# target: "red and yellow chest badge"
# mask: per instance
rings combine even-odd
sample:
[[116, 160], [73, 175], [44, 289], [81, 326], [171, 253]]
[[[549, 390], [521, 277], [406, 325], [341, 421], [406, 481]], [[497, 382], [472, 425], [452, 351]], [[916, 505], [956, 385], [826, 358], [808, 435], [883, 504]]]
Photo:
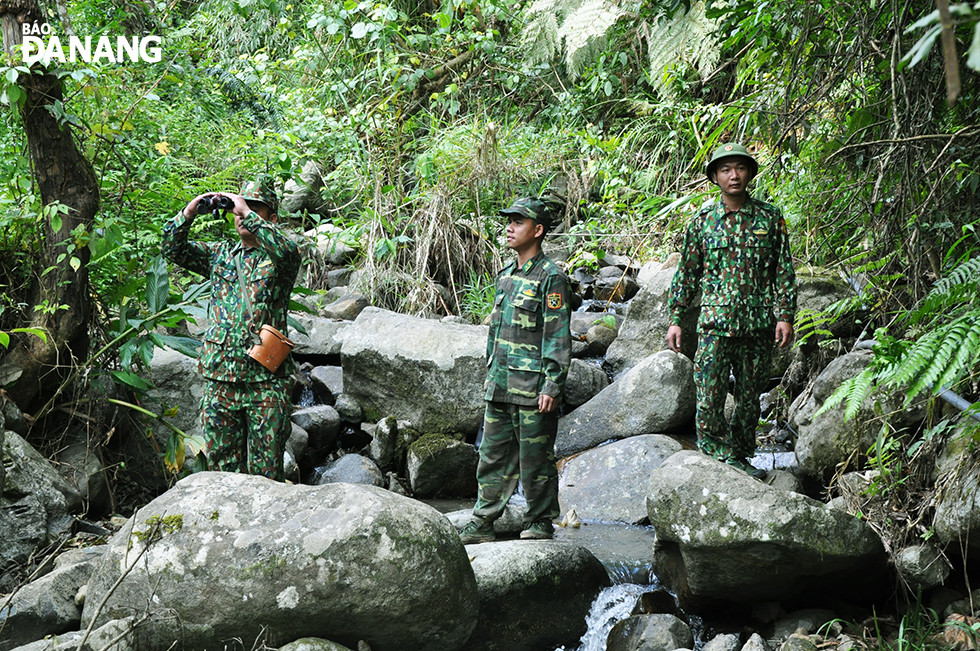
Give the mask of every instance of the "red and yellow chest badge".
[[557, 292], [553, 293], [549, 293], [547, 296], [547, 305], [549, 309], [560, 309], [563, 304], [562, 299], [562, 295]]

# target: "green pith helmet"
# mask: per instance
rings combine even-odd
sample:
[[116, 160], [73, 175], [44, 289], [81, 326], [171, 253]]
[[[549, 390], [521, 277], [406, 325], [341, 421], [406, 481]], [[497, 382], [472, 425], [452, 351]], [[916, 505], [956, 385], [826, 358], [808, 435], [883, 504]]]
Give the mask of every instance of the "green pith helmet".
[[719, 146], [714, 152], [708, 162], [705, 169], [705, 174], [710, 182], [715, 183], [713, 176], [719, 161], [724, 158], [738, 156], [747, 159], [751, 172], [750, 182], [758, 174], [758, 163], [743, 145], [735, 143], [726, 143]]
[[272, 178], [262, 174], [256, 181], [249, 181], [244, 184], [240, 192], [241, 196], [248, 201], [257, 202], [264, 204], [269, 208], [272, 214], [277, 214], [279, 203], [277, 195], [275, 191]]
[[515, 200], [510, 206], [499, 211], [500, 215], [506, 217], [512, 214], [517, 214], [529, 219], [533, 220], [545, 227], [546, 230], [550, 228], [552, 224], [552, 212], [542, 200], [532, 197], [524, 197]]

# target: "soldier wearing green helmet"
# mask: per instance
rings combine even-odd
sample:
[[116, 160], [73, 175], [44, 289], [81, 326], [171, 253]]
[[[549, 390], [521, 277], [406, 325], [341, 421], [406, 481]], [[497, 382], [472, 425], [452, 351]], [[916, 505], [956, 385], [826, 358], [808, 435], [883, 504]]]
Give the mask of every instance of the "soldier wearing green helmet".
[[[755, 430], [760, 414], [759, 396], [768, 380], [774, 344], [784, 348], [792, 343], [796, 303], [796, 283], [785, 220], [778, 208], [751, 196], [747, 187], [758, 172], [758, 163], [742, 144], [729, 143], [718, 146], [705, 166], [705, 175], [721, 191], [718, 199], [704, 206], [686, 229], [679, 263], [672, 282], [668, 301], [672, 324], [667, 331], [667, 344], [674, 352], [680, 352], [682, 336], [681, 322], [684, 312], [693, 307], [698, 293], [702, 294], [698, 325], [698, 346], [694, 361], [697, 396], [696, 424], [699, 450], [761, 479], [766, 473], [748, 462], [755, 452]], [[735, 409], [730, 424], [725, 421], [724, 410], [730, 375], [734, 376]]]
[[518, 257], [498, 274], [487, 348], [486, 407], [477, 476], [479, 496], [470, 521], [459, 532], [464, 545], [495, 540], [493, 522], [500, 517], [520, 479], [527, 501], [521, 539], [552, 539], [554, 519], [559, 515], [557, 471], [554, 450], [560, 405], [571, 360], [569, 284], [565, 275], [540, 249], [544, 237], [553, 224], [552, 209], [537, 197], [520, 198], [499, 213], [507, 219], [506, 244]]
[[[239, 193], [209, 192], [196, 197], [163, 227], [162, 253], [167, 260], [210, 279], [211, 292], [208, 313], [208, 321], [198, 365], [206, 383], [202, 402], [202, 424], [209, 469], [257, 474], [283, 481], [283, 456], [290, 427], [289, 377], [294, 366], [288, 357], [274, 373], [247, 354], [263, 324], [285, 333], [288, 303], [301, 261], [298, 245], [276, 226], [278, 200], [270, 177], [246, 182]], [[201, 211], [224, 210], [232, 212], [239, 241], [207, 242], [189, 241], [191, 225]]]

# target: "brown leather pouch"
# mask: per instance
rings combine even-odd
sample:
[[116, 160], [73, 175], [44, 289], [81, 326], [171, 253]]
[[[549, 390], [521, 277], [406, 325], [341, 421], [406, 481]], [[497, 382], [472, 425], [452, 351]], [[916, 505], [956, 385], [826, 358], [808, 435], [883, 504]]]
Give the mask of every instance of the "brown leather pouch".
[[262, 325], [259, 336], [261, 343], [256, 344], [249, 350], [248, 355], [257, 361], [270, 371], [274, 373], [289, 354], [295, 344], [275, 328], [269, 325]]

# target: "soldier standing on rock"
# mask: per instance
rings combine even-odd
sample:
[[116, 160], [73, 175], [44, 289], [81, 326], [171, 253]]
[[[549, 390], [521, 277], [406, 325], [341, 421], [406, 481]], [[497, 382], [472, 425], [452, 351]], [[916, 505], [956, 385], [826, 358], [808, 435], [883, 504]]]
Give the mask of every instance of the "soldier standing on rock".
[[464, 545], [495, 540], [493, 522], [500, 517], [520, 479], [527, 501], [521, 539], [549, 539], [553, 537], [553, 520], [559, 516], [558, 479], [554, 450], [558, 421], [558, 407], [562, 398], [571, 357], [569, 286], [566, 276], [541, 250], [542, 241], [552, 224], [552, 211], [538, 198], [521, 198], [499, 213], [507, 218], [506, 245], [517, 253], [517, 259], [502, 270], [497, 278], [487, 349], [486, 410], [477, 476], [479, 491], [472, 519], [459, 532]]
[[[269, 177], [246, 183], [239, 195], [228, 193], [206, 193], [195, 198], [163, 227], [162, 252], [167, 260], [210, 279], [211, 290], [207, 329], [199, 359], [199, 369], [206, 381], [202, 404], [202, 426], [211, 470], [259, 474], [282, 482], [285, 444], [290, 431], [289, 378], [294, 365], [288, 357], [273, 371], [248, 354], [263, 326], [270, 326], [285, 334], [288, 304], [302, 258], [296, 244], [276, 227], [278, 200]], [[190, 227], [201, 208], [232, 211], [239, 242], [189, 242]]]
[[[702, 295], [698, 326], [699, 340], [694, 366], [697, 401], [696, 427], [700, 451], [761, 479], [766, 473], [747, 462], [755, 453], [755, 432], [760, 414], [759, 396], [767, 383], [773, 351], [773, 330], [776, 344], [784, 348], [792, 343], [796, 300], [795, 276], [785, 221], [778, 208], [750, 196], [746, 187], [758, 173], [758, 163], [741, 144], [723, 144], [715, 150], [705, 169], [708, 180], [720, 187], [720, 199], [704, 207], [686, 228], [681, 255], [670, 289], [671, 324], [666, 335], [668, 347], [675, 352], [681, 352], [681, 317], [700, 291]], [[735, 377], [735, 409], [730, 426], [723, 418], [730, 372]]]

